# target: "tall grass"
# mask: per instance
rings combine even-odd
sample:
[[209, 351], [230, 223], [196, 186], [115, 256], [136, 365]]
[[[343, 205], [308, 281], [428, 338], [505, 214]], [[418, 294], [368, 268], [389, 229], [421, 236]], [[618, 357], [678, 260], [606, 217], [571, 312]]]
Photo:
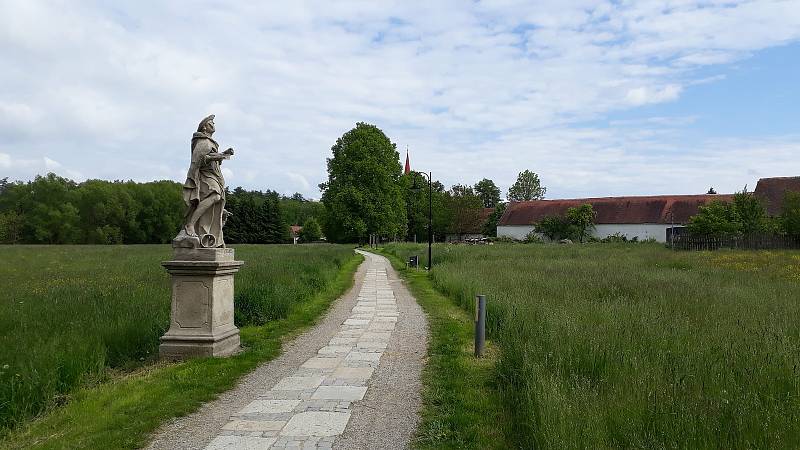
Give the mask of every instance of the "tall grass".
[[[517, 245], [438, 247], [432, 276], [436, 287], [457, 300], [463, 308], [472, 308], [475, 293], [486, 293], [489, 300], [488, 334], [502, 346], [497, 380], [513, 416], [513, 426], [520, 448], [594, 448], [627, 447], [658, 448], [796, 448], [800, 446], [800, 261], [795, 252], [765, 252], [675, 253], [656, 245], [600, 245], [532, 246]], [[397, 245], [386, 249], [404, 258], [411, 253], [423, 254], [421, 246]]]
[[[171, 258], [171, 249], [167, 246], [2, 246], [0, 250], [0, 279], [4, 280], [0, 300], [0, 435], [27, 419], [63, 402], [75, 387], [105, 380], [110, 368], [126, 370], [151, 362], [157, 356], [159, 339], [169, 324], [170, 280], [159, 262]], [[335, 279], [341, 265], [352, 257], [352, 249], [345, 246], [322, 245], [308, 246], [270, 246], [236, 245], [236, 258], [247, 262], [236, 278], [236, 321], [238, 325], [262, 324], [267, 321], [285, 317], [292, 308], [302, 304]]]

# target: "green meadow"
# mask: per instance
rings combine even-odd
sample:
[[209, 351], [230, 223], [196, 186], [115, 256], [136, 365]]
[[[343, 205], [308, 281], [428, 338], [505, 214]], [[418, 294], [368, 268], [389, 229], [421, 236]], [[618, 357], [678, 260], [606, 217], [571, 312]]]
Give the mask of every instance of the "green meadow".
[[[507, 436], [520, 448], [800, 448], [800, 255], [796, 252], [673, 252], [657, 244], [435, 246], [432, 285], [466, 311], [472, 311], [475, 294], [488, 295], [488, 337], [497, 350], [492, 379], [511, 422]], [[420, 432], [424, 439], [444, 423], [458, 423], [440, 395], [428, 392]], [[394, 244], [383, 250], [405, 260], [410, 254], [425, 255], [424, 245]], [[431, 374], [427, 384], [444, 382], [452, 373]]]
[[[77, 391], [80, 398], [92, 400], [93, 387], [102, 387], [139, 372], [156, 373], [163, 364], [157, 362], [159, 338], [169, 325], [170, 293], [169, 276], [159, 263], [170, 258], [172, 249], [166, 245], [143, 245], [139, 246], [0, 246], [0, 277], [3, 281], [3, 291], [0, 297], [0, 437], [39, 416], [43, 417], [65, 405], [70, 405]], [[166, 410], [153, 412], [154, 418], [133, 433], [133, 441], [140, 440], [164, 418], [196, 407], [198, 399], [208, 398], [234, 381], [238, 375], [279, 351], [280, 336], [313, 322], [331, 300], [349, 285], [358, 260], [350, 246], [324, 245], [283, 246], [236, 245], [236, 258], [246, 262], [236, 278], [236, 323], [242, 328], [243, 345], [255, 348], [250, 353], [230, 360], [224, 374], [218, 370], [207, 376], [205, 389], [195, 397], [187, 390], [188, 403], [170, 407], [168, 397], [160, 398]], [[143, 385], [133, 389], [114, 386], [116, 399], [125, 388], [135, 397], [155, 389]], [[212, 370], [214, 363], [199, 362], [165, 369], [177, 371], [183, 366], [198, 370]], [[44, 419], [41, 428], [50, 434], [63, 432], [63, 425], [48, 425]], [[101, 440], [102, 445], [127, 446], [127, 441]], [[99, 435], [101, 430], [87, 428], [84, 434]], [[97, 407], [110, 412], [110, 403]], [[87, 422], [100, 422], [85, 416]], [[26, 446], [39, 441], [33, 438]]]

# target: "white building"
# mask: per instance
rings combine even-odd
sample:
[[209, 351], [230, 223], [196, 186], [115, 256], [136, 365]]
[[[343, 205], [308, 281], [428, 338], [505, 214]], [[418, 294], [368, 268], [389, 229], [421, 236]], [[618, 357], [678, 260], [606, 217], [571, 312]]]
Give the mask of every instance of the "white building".
[[549, 216], [564, 216], [569, 207], [577, 207], [584, 204], [591, 204], [596, 214], [594, 237], [601, 238], [616, 234], [625, 236], [629, 239], [637, 238], [641, 240], [654, 239], [659, 242], [666, 242], [668, 229], [672, 227], [678, 228], [684, 226], [692, 215], [697, 214], [699, 207], [713, 200], [732, 201], [732, 195], [709, 194], [711, 195], [690, 195], [623, 197], [547, 200], [510, 203], [498, 224], [497, 231], [498, 236], [505, 236], [520, 240], [533, 230], [536, 223]]
[[[668, 229], [672, 227], [679, 228], [688, 223], [690, 217], [698, 213], [699, 207], [714, 200], [729, 202], [733, 200], [733, 194], [706, 194], [699, 195], [641, 196], [551, 200], [542, 200], [510, 203], [504, 214], [498, 222], [497, 235], [518, 239], [522, 239], [533, 230], [535, 224], [549, 216], [564, 216], [569, 207], [577, 207], [584, 204], [591, 204], [596, 214], [594, 237], [602, 238], [615, 234], [643, 240], [652, 238], [660, 242], [666, 242]], [[800, 177], [774, 177], [760, 179], [753, 193], [764, 205], [769, 216], [779, 216], [785, 192], [800, 192]]]

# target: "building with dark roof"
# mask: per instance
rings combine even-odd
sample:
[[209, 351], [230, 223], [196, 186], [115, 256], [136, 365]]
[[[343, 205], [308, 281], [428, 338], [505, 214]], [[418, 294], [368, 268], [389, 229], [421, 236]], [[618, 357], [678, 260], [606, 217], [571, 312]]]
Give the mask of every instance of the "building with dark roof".
[[[641, 240], [654, 239], [660, 242], [666, 242], [668, 228], [684, 227], [688, 222], [690, 217], [698, 213], [699, 207], [715, 200], [728, 202], [733, 199], [733, 194], [705, 194], [695, 195], [637, 196], [527, 201], [510, 203], [498, 224], [497, 235], [522, 239], [533, 230], [535, 224], [549, 216], [564, 216], [569, 207], [577, 207], [583, 204], [591, 204], [596, 214], [594, 237], [602, 238], [615, 234], [625, 235], [630, 239], [635, 237]], [[754, 194], [763, 201], [769, 214], [774, 215], [779, 214], [785, 191], [800, 191], [800, 177], [788, 177], [786, 178], [767, 178], [759, 180]]]
[[479, 216], [474, 224], [472, 224], [470, 228], [459, 233], [447, 233], [445, 237], [445, 242], [456, 242], [474, 239], [480, 239], [485, 237], [483, 234], [483, 229], [492, 213], [494, 213], [495, 208], [482, 208], [479, 213]]
[[780, 214], [784, 196], [787, 191], [800, 192], [800, 177], [773, 177], [760, 179], [757, 184], [754, 194], [757, 198], [761, 199], [765, 206], [769, 215], [776, 216]]

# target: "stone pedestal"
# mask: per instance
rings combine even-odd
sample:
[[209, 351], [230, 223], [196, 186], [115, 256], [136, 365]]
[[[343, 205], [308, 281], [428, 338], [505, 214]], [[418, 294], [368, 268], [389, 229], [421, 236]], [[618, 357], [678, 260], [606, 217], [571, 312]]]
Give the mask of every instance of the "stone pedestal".
[[171, 275], [172, 282], [171, 321], [169, 330], [162, 336], [159, 351], [161, 358], [177, 360], [195, 357], [226, 356], [238, 352], [240, 348], [239, 330], [234, 324], [234, 275], [244, 263], [234, 260], [234, 250], [229, 248], [175, 248], [174, 259], [161, 263]]

